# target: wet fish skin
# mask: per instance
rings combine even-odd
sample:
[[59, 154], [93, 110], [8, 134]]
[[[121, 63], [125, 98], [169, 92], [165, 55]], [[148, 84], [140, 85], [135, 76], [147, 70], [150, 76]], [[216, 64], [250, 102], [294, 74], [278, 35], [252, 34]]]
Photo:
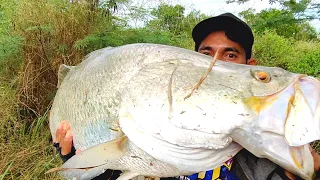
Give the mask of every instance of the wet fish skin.
[[[90, 54], [80, 65], [71, 68], [62, 81], [54, 101], [50, 115], [50, 127], [53, 138], [58, 125], [63, 120], [69, 120], [74, 136], [74, 144], [76, 148], [94, 154], [92, 147], [106, 144], [121, 137], [125, 134], [129, 139], [123, 151], [124, 154], [111, 164], [97, 166], [95, 170], [99, 172], [106, 168], [125, 170], [135, 175], [172, 176], [176, 175], [189, 174], [217, 167], [234, 155], [242, 148], [237, 142], [259, 157], [266, 157], [306, 179], [311, 177], [313, 170], [312, 158], [305, 150], [308, 143], [319, 138], [319, 93], [311, 93], [309, 89], [319, 90], [319, 83], [316, 79], [288, 72], [280, 68], [260, 67], [227, 63], [221, 61], [217, 61], [211, 72], [196, 92], [190, 98], [184, 99], [190, 91], [185, 88], [194, 85], [208, 68], [212, 58], [190, 51], [174, 47], [150, 44], [133, 44], [114, 48], [101, 49]], [[307, 127], [312, 134], [305, 133], [309, 138], [299, 142], [296, 137], [286, 134], [286, 128], [290, 132], [298, 132], [305, 127], [291, 129], [286, 127], [286, 122], [296, 122], [288, 109], [290, 103], [301, 104], [300, 108], [309, 107], [310, 111], [303, 109], [306, 113], [298, 115], [308, 117]], [[85, 155], [75, 156], [63, 166], [67, 168], [81, 168], [76, 166], [80, 164], [84, 167], [98, 162]], [[267, 72], [271, 75], [271, 81], [267, 83], [260, 82], [252, 76], [251, 70]], [[168, 93], [172, 90], [172, 105], [168, 100]], [[271, 140], [279, 141], [279, 146], [272, 146]], [[281, 155], [291, 158], [291, 162], [281, 159]], [[269, 118], [273, 113], [277, 114], [275, 121]], [[152, 167], [148, 159], [154, 159], [153, 164], [160, 164]], [[139, 159], [136, 154], [143, 154], [145, 158]], [[302, 164], [311, 166], [302, 168], [296, 167]], [[84, 172], [79, 170], [79, 177], [84, 176]], [[298, 97], [305, 97], [306, 101], [302, 102]], [[292, 162], [294, 158], [298, 158], [298, 163]], [[279, 148], [284, 148], [285, 152], [279, 152]], [[78, 159], [86, 159], [81, 164]], [[169, 90], [170, 78], [173, 81]], [[266, 143], [260, 145], [262, 138]], [[296, 93], [300, 87], [300, 96]], [[303, 157], [297, 157], [302, 151]], [[107, 155], [104, 160], [112, 158]], [[298, 147], [290, 147], [290, 143]], [[291, 97], [296, 97], [294, 102]]]

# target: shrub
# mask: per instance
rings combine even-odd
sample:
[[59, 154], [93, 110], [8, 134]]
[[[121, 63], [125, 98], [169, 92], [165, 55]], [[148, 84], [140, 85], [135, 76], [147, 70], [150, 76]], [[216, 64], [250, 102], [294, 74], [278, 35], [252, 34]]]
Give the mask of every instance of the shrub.
[[[307, 42], [297, 42], [295, 48], [297, 53], [297, 57], [294, 61], [290, 61], [288, 64], [288, 70], [293, 72], [306, 74], [311, 76], [320, 77], [320, 43], [311, 42], [305, 43]], [[302, 43], [302, 45], [298, 44]]]
[[295, 56], [295, 54], [292, 41], [286, 38], [280, 36], [275, 33], [276, 32], [270, 31], [265, 31], [263, 35], [261, 36], [256, 36], [256, 38], [255, 43], [253, 48], [254, 50], [254, 57], [258, 58], [259, 65], [268, 66], [273, 66], [280, 67], [286, 69], [289, 62], [294, 60]]

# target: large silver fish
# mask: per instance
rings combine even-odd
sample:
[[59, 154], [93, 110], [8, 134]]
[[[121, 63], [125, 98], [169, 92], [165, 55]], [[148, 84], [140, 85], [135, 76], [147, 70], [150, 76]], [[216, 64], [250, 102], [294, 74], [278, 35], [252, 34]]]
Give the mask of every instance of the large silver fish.
[[74, 140], [74, 147], [83, 151], [68, 160], [59, 170], [67, 179], [89, 179], [98, 175], [107, 169], [121, 170], [124, 172], [119, 179], [129, 179], [138, 176], [169, 177], [180, 175], [187, 175], [216, 168], [245, 148], [258, 157], [267, 158], [304, 179], [312, 179], [314, 163], [307, 143], [320, 139], [320, 84], [317, 79], [304, 75], [291, 73], [280, 68], [262, 67], [228, 63], [217, 60], [212, 68], [213, 58], [199, 53], [175, 47], [152, 44], [132, 44], [114, 48], [107, 48], [95, 51], [89, 54], [82, 63], [75, 67], [61, 66], [59, 89], [55, 97], [50, 114], [50, 127], [53, 138], [60, 122], [65, 119], [70, 122]]

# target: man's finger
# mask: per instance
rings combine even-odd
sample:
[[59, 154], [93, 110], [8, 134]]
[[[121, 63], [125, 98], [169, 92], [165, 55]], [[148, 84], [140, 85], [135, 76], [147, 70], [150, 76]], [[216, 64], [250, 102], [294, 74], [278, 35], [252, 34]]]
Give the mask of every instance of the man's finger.
[[62, 144], [67, 133], [67, 132], [70, 128], [70, 125], [69, 127], [68, 123], [63, 122], [62, 127], [62, 129], [59, 133], [60, 139], [59, 140], [59, 144], [61, 148], [62, 146]]
[[61, 149], [61, 155], [66, 155], [70, 153], [72, 148], [72, 140], [73, 138], [71, 130], [68, 130], [66, 133], [65, 137], [61, 139], [60, 145]]
[[63, 123], [60, 123], [57, 130], [56, 131], [56, 136], [54, 142], [56, 143], [60, 143], [61, 136], [63, 127]]
[[286, 170], [283, 171], [285, 171], [285, 175], [291, 180], [295, 180], [295, 176], [293, 174]]
[[311, 153], [313, 157], [314, 161], [314, 168], [315, 172], [319, 171], [320, 169], [320, 155], [314, 150], [312, 150]]

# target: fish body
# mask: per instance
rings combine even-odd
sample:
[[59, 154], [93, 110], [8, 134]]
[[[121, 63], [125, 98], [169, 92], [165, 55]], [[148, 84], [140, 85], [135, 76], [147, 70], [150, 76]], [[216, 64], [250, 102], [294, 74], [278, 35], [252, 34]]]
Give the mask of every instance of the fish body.
[[[145, 176], [168, 177], [191, 174], [219, 167], [243, 148], [245, 148], [258, 157], [267, 158], [303, 178], [310, 179], [313, 173], [313, 162], [308, 143], [320, 139], [320, 84], [317, 79], [304, 75], [292, 73], [278, 68], [233, 64], [217, 60], [211, 70], [212, 58], [192, 51], [170, 46], [151, 44], [132, 44], [118, 47], [101, 49], [89, 54], [82, 63], [75, 67], [62, 66], [67, 70], [62, 77], [50, 113], [50, 127], [53, 137], [61, 120], [68, 120], [71, 126], [75, 148], [83, 152], [73, 157], [64, 164], [62, 173], [66, 178], [89, 179], [96, 176], [107, 169], [121, 170], [125, 172], [119, 179], [128, 179], [137, 176]], [[210, 72], [202, 79], [205, 72]], [[199, 87], [193, 86], [199, 82]]]

